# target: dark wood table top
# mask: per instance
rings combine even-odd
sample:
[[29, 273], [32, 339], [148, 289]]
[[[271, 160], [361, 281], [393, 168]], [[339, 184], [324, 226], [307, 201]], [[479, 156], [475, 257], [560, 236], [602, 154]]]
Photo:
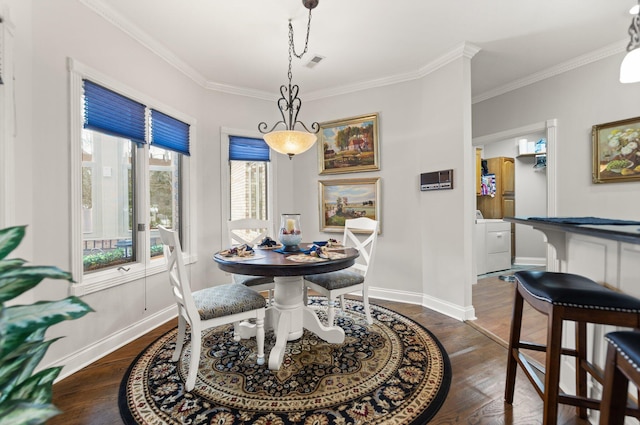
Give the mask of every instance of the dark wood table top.
[[[331, 252], [343, 253], [346, 254], [346, 258], [313, 262], [297, 262], [286, 259], [287, 257], [296, 253], [281, 254], [272, 250], [255, 249], [255, 258], [237, 261], [231, 259], [220, 255], [216, 253], [213, 258], [217, 263], [220, 269], [224, 271], [236, 274], [266, 276], [299, 276], [324, 273], [335, 271], [347, 268], [353, 265], [359, 254], [358, 250], [351, 248], [338, 249]], [[303, 243], [303, 247], [307, 245]]]
[[512, 223], [528, 225], [541, 230], [545, 229], [579, 234], [634, 244], [640, 244], [640, 223], [635, 224], [631, 221], [605, 219], [585, 217], [583, 219], [577, 218], [573, 221], [571, 218], [551, 217], [546, 220], [544, 218], [514, 217], [505, 217], [504, 220]]

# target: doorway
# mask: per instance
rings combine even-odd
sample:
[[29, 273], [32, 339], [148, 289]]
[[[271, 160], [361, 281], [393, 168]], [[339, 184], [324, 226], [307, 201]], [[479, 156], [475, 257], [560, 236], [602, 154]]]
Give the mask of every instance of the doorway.
[[[475, 138], [472, 142], [473, 147], [482, 147], [488, 156], [501, 156], [516, 157], [516, 193], [515, 216], [556, 216], [556, 169], [557, 121], [553, 119], [546, 121]], [[532, 262], [536, 265], [545, 265], [548, 270], [555, 271], [556, 266], [553, 260], [551, 248], [545, 243], [545, 254], [539, 254], [539, 247], [534, 247], [533, 253], [526, 246], [532, 231], [535, 236], [531, 240], [535, 241], [540, 232], [530, 229], [526, 226], [516, 225], [516, 244], [518, 244], [518, 235], [522, 236], [520, 244], [516, 246], [516, 263]], [[520, 139], [534, 140], [538, 138], [546, 138], [546, 166], [541, 170], [534, 169], [535, 157], [531, 159], [526, 157], [518, 158], [519, 149], [518, 145]], [[537, 197], [533, 200], [525, 194], [533, 187], [545, 197], [541, 200]], [[545, 187], [540, 189], [541, 180]], [[545, 257], [544, 261], [538, 259]], [[475, 148], [473, 152], [475, 157]]]
[[[557, 126], [556, 119], [546, 121], [508, 130], [485, 136], [474, 138], [472, 142], [474, 157], [476, 147], [483, 147], [483, 157], [492, 157], [503, 156], [515, 158], [516, 177], [515, 216], [556, 216], [556, 164]], [[541, 233], [526, 226], [516, 225], [515, 232], [516, 249], [513, 269], [527, 267], [545, 268], [555, 272], [557, 267], [552, 249], [542, 237]], [[546, 138], [546, 169], [537, 171], [534, 169], [535, 157], [518, 158], [519, 150], [519, 139], [526, 139], [530, 140]], [[473, 300], [483, 295], [478, 291], [485, 291], [484, 287], [478, 285], [477, 274], [471, 289]], [[472, 301], [476, 317], [483, 320], [487, 310]], [[496, 307], [499, 303], [506, 303], [510, 306], [512, 300], [508, 295], [509, 291], [498, 291], [497, 294], [502, 294], [508, 299], [500, 300], [494, 298]], [[539, 193], [533, 200], [526, 192], [536, 186]], [[494, 319], [500, 321], [509, 320], [508, 316]], [[474, 234], [474, 247], [478, 237]], [[509, 275], [514, 270], [503, 272]], [[478, 261], [475, 254], [474, 261]], [[502, 283], [510, 285], [507, 281]]]

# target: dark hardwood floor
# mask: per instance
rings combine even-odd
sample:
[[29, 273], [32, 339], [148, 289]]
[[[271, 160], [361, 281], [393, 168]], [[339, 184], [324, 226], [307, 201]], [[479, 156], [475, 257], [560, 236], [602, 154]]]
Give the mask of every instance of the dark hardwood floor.
[[[427, 328], [440, 340], [449, 355], [453, 371], [452, 384], [446, 401], [430, 424], [513, 424], [532, 425], [541, 423], [542, 402], [533, 388], [520, 371], [517, 379], [514, 405], [504, 404], [503, 397], [507, 350], [498, 340], [506, 326], [508, 332], [511, 297], [505, 287], [493, 292], [489, 290], [491, 285], [474, 287], [474, 303], [479, 319], [473, 324], [462, 322], [419, 306], [379, 300], [371, 300], [376, 304], [392, 309], [413, 319]], [[176, 325], [176, 321], [171, 321], [54, 385], [54, 403], [62, 410], [62, 414], [48, 421], [48, 425], [71, 424], [112, 425], [122, 423], [117, 404], [120, 383], [129, 365], [143, 349], [161, 335]], [[575, 409], [565, 406], [561, 408], [558, 424], [575, 425], [589, 423], [574, 416]], [[509, 310], [506, 314], [498, 311], [498, 305]], [[478, 331], [479, 323], [491, 330]], [[510, 283], [499, 281], [506, 286]]]

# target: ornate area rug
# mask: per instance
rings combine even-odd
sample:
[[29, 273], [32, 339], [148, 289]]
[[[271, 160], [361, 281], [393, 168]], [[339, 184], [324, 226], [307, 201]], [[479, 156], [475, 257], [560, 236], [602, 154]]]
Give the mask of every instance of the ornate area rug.
[[[123, 379], [119, 397], [121, 415], [126, 424], [248, 424], [273, 425], [296, 424], [306, 425], [341, 424], [425, 424], [434, 416], [446, 398], [451, 380], [451, 366], [447, 355], [440, 343], [428, 330], [408, 318], [383, 307], [371, 305], [374, 325], [367, 325], [361, 301], [347, 300], [345, 314], [336, 313], [336, 323], [345, 330], [346, 338], [344, 344], [328, 344], [306, 330], [300, 340], [288, 342], [283, 365], [279, 371], [270, 371], [266, 365], [256, 365], [255, 339], [234, 342], [231, 325], [208, 330], [203, 335], [203, 347], [195, 389], [190, 394], [183, 391], [191, 345], [186, 343], [181, 363], [170, 362], [178, 329], [170, 331], [144, 350], [133, 363]], [[273, 332], [267, 332], [265, 343], [266, 356], [274, 342]], [[327, 299], [312, 296], [310, 301], [319, 306]], [[325, 320], [324, 309], [319, 309], [319, 316]]]

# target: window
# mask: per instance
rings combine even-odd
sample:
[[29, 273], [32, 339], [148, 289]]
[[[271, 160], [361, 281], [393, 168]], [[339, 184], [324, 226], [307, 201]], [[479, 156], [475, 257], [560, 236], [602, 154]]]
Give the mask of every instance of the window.
[[149, 150], [149, 183], [150, 217], [149, 225], [152, 232], [151, 249], [151, 257], [163, 256], [162, 244], [156, 229], [160, 226], [181, 230], [180, 206], [181, 166], [181, 154], [169, 150], [156, 147], [152, 145]]
[[[272, 188], [274, 187], [274, 162], [270, 157], [270, 150], [262, 138], [250, 136], [241, 136], [241, 131], [223, 130], [222, 139], [221, 166], [224, 171], [223, 182], [223, 206], [225, 214], [223, 218], [227, 220], [233, 220], [245, 218], [254, 218], [264, 220], [271, 220], [273, 216]], [[222, 243], [227, 245], [226, 236], [226, 230], [224, 230]]]
[[135, 238], [136, 234], [133, 230], [135, 213], [134, 173], [131, 166], [135, 163], [136, 146], [128, 139], [108, 135], [92, 130], [82, 130], [82, 218], [83, 240], [83, 271], [87, 273], [136, 261], [136, 247]]
[[251, 218], [267, 220], [268, 186], [267, 166], [270, 158], [269, 146], [261, 139], [234, 136], [230, 136], [229, 141], [230, 187], [231, 199], [230, 220], [246, 218]]
[[152, 258], [163, 255], [162, 247], [157, 230], [158, 225], [178, 230], [182, 244], [182, 220], [181, 216], [182, 184], [182, 164], [184, 155], [189, 156], [189, 125], [152, 108], [151, 113], [151, 145], [149, 151], [149, 188], [150, 210], [150, 227], [152, 234], [150, 254]]
[[77, 205], [77, 211], [72, 211], [72, 232], [74, 236], [72, 268], [76, 282], [71, 289], [74, 294], [81, 295], [140, 278], [164, 270], [164, 261], [153, 261], [162, 256], [162, 247], [157, 229], [161, 225], [178, 230], [188, 261], [195, 259], [189, 236], [184, 230], [189, 227], [191, 168], [189, 157], [192, 151], [191, 140], [193, 131], [192, 120], [99, 74], [71, 60], [72, 106], [82, 118], [72, 125], [72, 184], [80, 189], [72, 192], [73, 205]]

